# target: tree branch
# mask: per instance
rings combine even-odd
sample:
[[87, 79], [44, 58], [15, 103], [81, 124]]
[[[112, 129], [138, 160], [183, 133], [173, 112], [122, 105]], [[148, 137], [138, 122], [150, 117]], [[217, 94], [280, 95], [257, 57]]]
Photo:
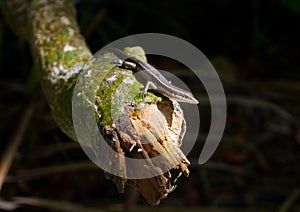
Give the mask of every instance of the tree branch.
[[[117, 117], [112, 120], [110, 99], [125, 76], [129, 77], [134, 83], [126, 88], [128, 92], [122, 92], [117, 96], [126, 100], [126, 94], [137, 96], [139, 92], [139, 84], [128, 70], [106, 66], [93, 66], [93, 57], [80, 33], [76, 20], [75, 8], [70, 0], [4, 0], [3, 5], [3, 11], [10, 25], [18, 35], [26, 39], [30, 44], [34, 58], [41, 71], [41, 82], [44, 93], [55, 120], [62, 131], [75, 141], [78, 140], [75, 134], [72, 117], [72, 97], [75, 84], [84, 64], [89, 63], [85, 70], [98, 70], [100, 75], [106, 73], [104, 80], [90, 79], [92, 83], [98, 83], [99, 88], [95, 94], [95, 101], [92, 106], [96, 108], [95, 115], [99, 128], [107, 142], [116, 152], [120, 172], [124, 172], [124, 177], [128, 175], [129, 170], [121, 156], [131, 157], [137, 159], [144, 159], [145, 163], [142, 171], [147, 172], [164, 166], [171, 167], [171, 170], [152, 178], [134, 180], [107, 174], [117, 185], [118, 189], [122, 192], [126, 184], [136, 187], [150, 204], [158, 204], [161, 198], [165, 198], [175, 187], [175, 182], [182, 172], [187, 176], [189, 172], [187, 168], [189, 162], [179, 148], [179, 141], [185, 131], [185, 124], [183, 113], [178, 104], [167, 99], [160, 101], [152, 93], [141, 99], [134, 99], [130, 102], [124, 101], [117, 105], [116, 111], [119, 111]], [[91, 148], [98, 160], [107, 160], [106, 153], [90, 138], [86, 144]], [[115, 82], [110, 84], [106, 83], [108, 78], [115, 75], [121, 76]], [[154, 164], [151, 158], [161, 155], [163, 159]], [[105, 54], [101, 59], [115, 56]], [[83, 94], [82, 101], [88, 100]], [[108, 164], [116, 161], [108, 160]]]

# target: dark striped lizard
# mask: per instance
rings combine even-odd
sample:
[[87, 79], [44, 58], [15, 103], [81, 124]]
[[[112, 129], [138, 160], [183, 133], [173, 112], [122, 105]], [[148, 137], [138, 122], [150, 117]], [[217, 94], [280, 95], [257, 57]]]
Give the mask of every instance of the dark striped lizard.
[[113, 53], [118, 57], [119, 57], [120, 61], [114, 61], [118, 66], [124, 68], [128, 68], [134, 71], [139, 72], [142, 78], [148, 82], [143, 90], [144, 95], [148, 89], [152, 89], [163, 95], [168, 98], [176, 101], [188, 103], [193, 104], [198, 104], [199, 102], [193, 95], [191, 92], [182, 89], [174, 85], [163, 76], [158, 70], [148, 63], [144, 61], [140, 60], [129, 54], [121, 50], [114, 48], [110, 48], [107, 50]]

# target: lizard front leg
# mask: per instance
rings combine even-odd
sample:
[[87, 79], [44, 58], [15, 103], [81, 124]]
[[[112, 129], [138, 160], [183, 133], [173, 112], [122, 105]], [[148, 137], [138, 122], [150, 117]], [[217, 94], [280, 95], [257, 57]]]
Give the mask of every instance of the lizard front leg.
[[[117, 61], [113, 61], [113, 64], [117, 65], [118, 67], [127, 69], [135, 71], [138, 73], [138, 71], [144, 71], [142, 70], [137, 70], [137, 64], [133, 62], [124, 60], [115, 60]], [[156, 90], [157, 88], [157, 87], [153, 82], [149, 81], [148, 80], [144, 88], [144, 89], [141, 90], [141, 94], [144, 96], [146, 95], [148, 90], [151, 89]]]
[[156, 90], [157, 88], [157, 87], [153, 82], [149, 81], [148, 80], [144, 88], [144, 89], [141, 90], [141, 92], [143, 95], [147, 95], [146, 94], [149, 88], [150, 89]]

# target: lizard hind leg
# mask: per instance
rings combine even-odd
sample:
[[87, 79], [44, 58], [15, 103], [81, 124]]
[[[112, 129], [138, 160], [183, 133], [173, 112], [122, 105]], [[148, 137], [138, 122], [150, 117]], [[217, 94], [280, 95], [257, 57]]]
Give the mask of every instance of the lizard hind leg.
[[145, 86], [141, 91], [141, 93], [144, 97], [146, 95], [148, 90], [151, 89], [156, 90], [157, 88], [157, 87], [153, 82], [149, 81], [148, 80]]

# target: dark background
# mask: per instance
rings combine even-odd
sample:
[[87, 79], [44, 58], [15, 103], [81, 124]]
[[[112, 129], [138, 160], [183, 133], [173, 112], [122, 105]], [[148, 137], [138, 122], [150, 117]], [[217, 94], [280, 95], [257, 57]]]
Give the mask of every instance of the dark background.
[[[196, 164], [199, 153], [208, 131], [209, 123], [209, 105], [200, 104], [201, 126], [198, 142], [189, 157], [192, 162], [190, 178], [181, 177], [176, 190], [156, 208], [149, 207], [142, 198], [138, 199], [137, 211], [159, 209], [195, 210], [213, 207], [217, 210], [226, 209], [230, 211], [237, 209], [272, 211], [284, 208], [286, 201], [296, 199], [289, 205], [289, 211], [299, 211], [300, 175], [299, 165], [300, 135], [299, 119], [300, 115], [300, 44], [300, 2], [295, 0], [273, 0], [257, 1], [220, 0], [204, 1], [162, 0], [158, 1], [124, 0], [107, 1], [88, 0], [76, 2], [79, 24], [89, 46], [94, 53], [106, 44], [127, 35], [150, 32], [170, 34], [188, 41], [199, 49], [209, 58], [222, 79], [228, 100], [228, 114], [225, 134], [217, 151], [209, 162], [202, 166]], [[119, 210], [128, 199], [129, 193], [128, 188], [125, 194], [118, 194], [115, 186], [112, 182], [105, 179], [101, 170], [91, 166], [83, 168], [79, 163], [88, 160], [78, 145], [60, 132], [52, 118], [39, 86], [37, 73], [32, 64], [32, 60], [28, 44], [13, 34], [0, 14], [0, 115], [1, 155], [11, 138], [16, 135], [20, 119], [30, 99], [36, 105], [34, 114], [23, 138], [21, 146], [10, 170], [7, 182], [1, 192], [1, 198], [9, 199], [18, 196], [32, 196], [74, 202], [80, 205], [110, 210]], [[191, 77], [176, 72], [190, 86], [196, 97], [200, 97], [204, 91], [197, 93], [198, 84]], [[167, 69], [175, 66], [172, 62], [160, 58], [150, 57], [150, 62]], [[27, 206], [16, 211], [51, 211], [53, 210]], [[76, 168], [58, 170], [57, 165], [69, 167], [71, 163]], [[232, 102], [230, 97], [238, 97]]]

